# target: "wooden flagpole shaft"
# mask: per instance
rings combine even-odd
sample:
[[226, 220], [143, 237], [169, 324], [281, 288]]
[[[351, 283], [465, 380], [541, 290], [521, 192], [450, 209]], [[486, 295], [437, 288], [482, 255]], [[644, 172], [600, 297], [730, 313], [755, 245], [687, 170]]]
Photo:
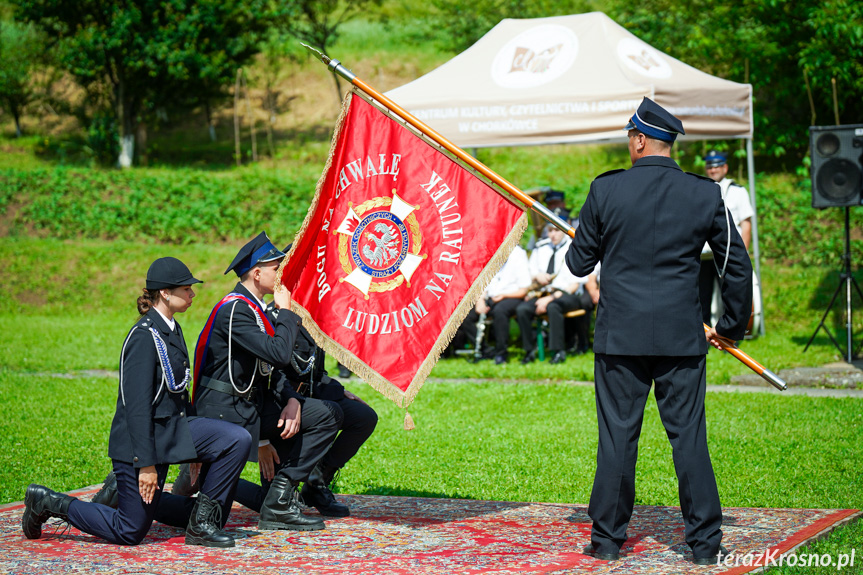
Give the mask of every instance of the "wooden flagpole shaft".
[[[545, 206], [522, 191], [447, 139], [394, 102], [370, 86], [336, 60], [307, 45], [302, 44], [307, 48], [317, 53], [324, 64], [333, 72], [338, 74], [355, 86], [367, 93], [401, 118], [497, 185], [519, 201], [565, 233], [574, 238], [575, 228], [560, 218]], [[731, 342], [720, 342], [724, 349], [780, 390], [788, 388], [783, 380], [747, 355]], [[710, 329], [705, 324], [705, 330]]]

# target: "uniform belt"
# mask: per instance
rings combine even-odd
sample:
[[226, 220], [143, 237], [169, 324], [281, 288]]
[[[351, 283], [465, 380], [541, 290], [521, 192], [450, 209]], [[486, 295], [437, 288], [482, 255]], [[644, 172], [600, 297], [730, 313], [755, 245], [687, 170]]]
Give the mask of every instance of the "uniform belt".
[[230, 395], [247, 399], [254, 393], [256, 387], [251, 387], [247, 392], [241, 393], [236, 390], [232, 384], [219, 380], [203, 376], [201, 382], [202, 386], [216, 391]]

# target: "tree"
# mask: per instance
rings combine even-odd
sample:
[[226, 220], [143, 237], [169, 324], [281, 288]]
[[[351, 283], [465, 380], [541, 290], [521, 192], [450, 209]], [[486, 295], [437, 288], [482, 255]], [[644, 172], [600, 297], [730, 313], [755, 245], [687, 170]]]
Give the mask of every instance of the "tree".
[[[643, 0], [637, 4], [619, 1], [609, 8], [609, 15], [643, 40], [673, 56], [704, 71], [730, 80], [752, 84], [755, 103], [756, 148], [770, 157], [786, 157], [796, 164], [808, 148], [807, 128], [814, 116], [822, 124], [833, 124], [831, 78], [836, 78], [839, 85], [839, 110], [844, 123], [860, 122], [863, 117], [863, 4], [853, 0], [800, 0], [793, 2], [778, 0], [743, 0], [739, 2], [722, 3], [711, 0], [682, 3], [672, 0]], [[814, 98], [811, 109], [808, 95], [809, 87]]]
[[447, 31], [438, 37], [443, 49], [458, 52], [464, 51], [505, 18], [527, 18], [546, 17], [587, 12], [595, 9], [596, 2], [591, 0], [478, 0], [468, 3], [461, 0], [432, 0], [434, 11], [431, 19], [435, 28]]
[[146, 142], [146, 117], [164, 106], [205, 102], [232, 81], [235, 69], [256, 53], [259, 37], [267, 25], [267, 0], [16, 0], [20, 16], [41, 26], [58, 47], [60, 62], [88, 92], [95, 85], [103, 84], [110, 87], [110, 99], [119, 129], [121, 149], [117, 164], [128, 168], [133, 162], [136, 134], [140, 142]]
[[[379, 6], [382, 0], [277, 0], [278, 7], [275, 12], [275, 22], [281, 29], [308, 44], [326, 53], [338, 37], [340, 27], [346, 22], [362, 13], [372, 6]], [[342, 99], [341, 85], [338, 75], [333, 75], [339, 105]]]
[[[844, 123], [863, 123], [863, 25], [863, 4], [857, 1], [835, 0], [818, 4], [810, 13], [805, 25], [808, 32], [801, 48], [798, 64], [805, 71], [810, 80], [816, 107], [823, 110], [825, 102], [832, 101], [832, 79], [837, 81], [837, 104]], [[820, 123], [831, 124], [835, 121], [833, 114], [824, 114]]]
[[16, 137], [20, 137], [22, 133], [20, 119], [24, 109], [35, 97], [32, 80], [32, 72], [42, 61], [41, 55], [44, 47], [42, 39], [33, 25], [25, 25], [12, 21], [0, 21], [0, 101], [13, 117], [16, 131]]

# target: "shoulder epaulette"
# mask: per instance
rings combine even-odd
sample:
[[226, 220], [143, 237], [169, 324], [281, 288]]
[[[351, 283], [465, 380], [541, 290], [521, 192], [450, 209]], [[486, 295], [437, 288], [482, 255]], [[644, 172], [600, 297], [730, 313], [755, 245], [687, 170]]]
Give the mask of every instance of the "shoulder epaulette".
[[550, 238], [544, 238], [535, 243], [535, 248], [536, 248], [543, 247], [541, 246], [547, 245], [551, 242]]
[[613, 169], [615, 170], [610, 170], [601, 174], [597, 176], [596, 177], [595, 179], [601, 178], [606, 176], [626, 171], [625, 169]]
[[716, 183], [714, 180], [704, 175], [690, 172], [685, 172], [686, 174], [694, 176], [702, 180], [712, 183]]

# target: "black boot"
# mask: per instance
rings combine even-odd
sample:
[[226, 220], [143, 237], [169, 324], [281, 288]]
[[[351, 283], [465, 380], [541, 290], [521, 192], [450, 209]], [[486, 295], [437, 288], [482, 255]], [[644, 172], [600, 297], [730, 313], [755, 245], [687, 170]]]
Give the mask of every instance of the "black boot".
[[179, 474], [172, 487], [172, 493], [176, 495], [188, 497], [192, 496], [200, 491], [200, 475], [196, 480], [194, 484], [191, 483], [190, 464], [180, 464]]
[[101, 488], [92, 498], [90, 502], [105, 505], [114, 509], [118, 509], [118, 499], [117, 482], [115, 474], [112, 471], [107, 475]]
[[67, 521], [69, 504], [76, 499], [66, 494], [55, 492], [43, 486], [31, 483], [26, 490], [25, 499], [25, 507], [22, 519], [22, 529], [27, 539], [37, 539], [41, 537], [41, 526], [53, 516]]
[[277, 475], [273, 480], [262, 507], [258, 526], [259, 530], [290, 530], [307, 531], [325, 529], [324, 522], [319, 518], [306, 515], [302, 513], [298, 500], [297, 485], [290, 482], [288, 478], [282, 475]]
[[199, 545], [207, 547], [216, 547], [223, 548], [235, 546], [234, 539], [220, 529], [222, 509], [221, 505], [201, 492], [198, 496], [186, 529], [185, 541], [186, 545]]
[[329, 486], [337, 470], [318, 462], [305, 483], [300, 493], [300, 498], [305, 505], [315, 507], [323, 516], [334, 517], [346, 517], [350, 515], [350, 511], [347, 506], [337, 501]]

